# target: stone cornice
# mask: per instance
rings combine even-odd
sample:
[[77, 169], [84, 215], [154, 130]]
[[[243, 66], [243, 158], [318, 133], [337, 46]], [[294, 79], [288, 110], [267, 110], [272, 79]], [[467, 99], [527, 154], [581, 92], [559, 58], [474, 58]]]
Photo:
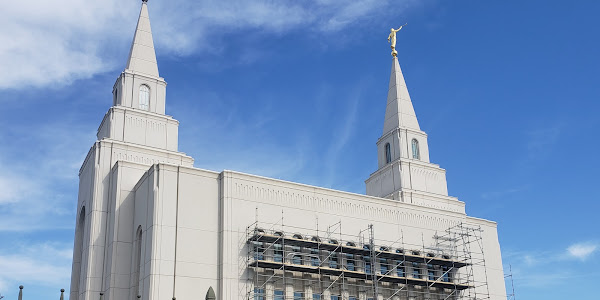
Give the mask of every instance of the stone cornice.
[[370, 174], [369, 178], [364, 182], [366, 183], [370, 181], [374, 176], [382, 173], [386, 171], [395, 165], [400, 164], [413, 164], [432, 170], [439, 171], [444, 173], [447, 171], [442, 168], [437, 164], [425, 162], [416, 159], [404, 158], [401, 157], [395, 160], [374, 172]]
[[419, 131], [411, 129], [396, 127], [396, 128], [391, 130], [384, 134], [378, 139], [376, 143], [377, 145], [381, 143], [381, 141], [382, 141], [395, 132], [399, 131], [403, 132], [403, 131], [411, 133], [418, 135], [420, 135], [426, 138], [428, 135], [423, 131]]

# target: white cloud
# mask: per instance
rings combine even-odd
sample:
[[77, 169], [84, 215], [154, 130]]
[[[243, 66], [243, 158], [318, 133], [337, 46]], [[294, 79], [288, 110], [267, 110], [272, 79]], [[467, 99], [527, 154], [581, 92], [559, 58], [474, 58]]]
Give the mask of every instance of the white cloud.
[[[58, 0], [54, 1], [34, 0], [27, 1], [9, 0], [4, 1], [0, 16], [0, 88], [14, 88], [50, 86], [59, 86], [83, 78], [124, 66], [129, 41], [132, 37], [139, 8], [139, 1], [106, 0], [102, 1], [74, 0]], [[185, 55], [199, 51], [220, 52], [229, 34], [238, 31], [242, 33], [252, 30], [264, 33], [282, 34], [292, 30], [303, 30], [326, 34], [343, 30], [349, 25], [388, 11], [384, 8], [390, 4], [390, 0], [369, 0], [365, 1], [343, 0], [281, 1], [259, 0], [252, 1], [240, 0], [215, 0], [199, 1], [174, 0], [170, 1], [154, 1], [149, 4], [156, 44], [162, 53]], [[394, 1], [395, 15], [417, 1], [413, 0]], [[354, 26], [353, 32], [361, 28]]]
[[591, 255], [599, 249], [598, 245], [597, 244], [589, 243], [579, 243], [571, 245], [567, 249], [567, 251], [570, 256], [578, 259], [583, 260], [587, 259]]
[[69, 244], [62, 245], [54, 243], [43, 243], [39, 244], [22, 245], [16, 249], [11, 253], [4, 252], [0, 253], [0, 289], [5, 290], [19, 284], [28, 284], [48, 286], [66, 286], [70, 279], [70, 262], [72, 258], [71, 245]]
[[13, 203], [17, 202], [24, 195], [29, 194], [32, 190], [33, 184], [28, 179], [24, 178], [16, 178], [14, 174], [10, 175], [0, 173], [0, 191], [2, 191], [0, 194], [0, 205]]
[[[73, 209], [77, 200], [77, 178], [78, 170], [94, 137], [93, 133], [86, 131], [84, 126], [78, 126], [64, 120], [57, 123], [43, 123], [36, 126], [14, 127], [7, 132], [0, 132], [0, 139], [5, 140], [11, 139], [11, 143], [0, 144], [0, 191], [0, 214], [0, 231], [24, 231], [72, 228], [74, 221], [74, 213]], [[86, 146], [82, 146], [82, 141], [89, 141]]]

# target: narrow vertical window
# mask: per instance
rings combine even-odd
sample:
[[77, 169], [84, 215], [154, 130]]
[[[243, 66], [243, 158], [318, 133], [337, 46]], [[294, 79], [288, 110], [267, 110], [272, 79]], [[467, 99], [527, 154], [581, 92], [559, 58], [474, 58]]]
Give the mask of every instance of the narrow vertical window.
[[145, 110], [149, 110], [149, 106], [150, 90], [148, 86], [144, 84], [140, 86], [139, 97], [139, 108]]
[[273, 251], [274, 255], [273, 261], [278, 262], [283, 262], [283, 245], [278, 243], [274, 243], [276, 244], [273, 244], [274, 252]]
[[451, 282], [450, 275], [451, 268], [450, 270], [450, 268], [446, 266], [442, 266], [442, 282]]
[[370, 274], [372, 272], [371, 265], [371, 258], [365, 256], [364, 259], [364, 269], [365, 273]]
[[118, 89], [116, 89], [114, 90], [113, 99], [113, 106], [116, 106], [117, 105], [117, 101]]
[[254, 259], [257, 260], [264, 260], [264, 254], [265, 250], [262, 242], [254, 241], [253, 242], [253, 247]]
[[332, 252], [329, 257], [329, 267], [334, 269], [338, 269], [338, 257], [337, 253], [333, 252]]
[[398, 277], [405, 277], [405, 273], [404, 262], [402, 261], [396, 261], [396, 273]]
[[82, 258], [84, 241], [85, 223], [85, 207], [82, 207], [78, 220], [75, 237], [73, 261], [72, 272], [71, 291], [75, 293], [75, 297], [71, 297], [71, 299], [76, 300], [78, 299], [79, 293], [78, 293], [80, 285], [80, 276], [83, 266]]
[[432, 264], [427, 264], [428, 280], [433, 281], [437, 280], [436, 279], [435, 276], [435, 272], [434, 268]]
[[346, 256], [346, 269], [350, 271], [355, 271], [355, 267], [354, 256], [353, 254], [345, 254]]
[[134, 289], [135, 296], [140, 295], [140, 286], [139, 282], [141, 277], [141, 265], [142, 267], [141, 261], [142, 239], [142, 230], [141, 226], [139, 226], [136, 233], [136, 237], [134, 245], [134, 273], [133, 279]]
[[421, 270], [420, 272], [419, 264], [415, 262], [412, 263], [413, 267], [413, 272], [412, 277], [420, 279], [421, 277]]
[[389, 267], [388, 269], [387, 259], [385, 258], [380, 258], [379, 260], [380, 268], [380, 272], [382, 275], [386, 275], [388, 273]]
[[385, 148], [385, 154], [386, 164], [390, 163], [391, 161], [391, 147], [389, 143], [386, 143]]
[[320, 265], [320, 261], [319, 250], [317, 249], [311, 249], [311, 265], [314, 266], [318, 266]]
[[412, 153], [413, 159], [420, 159], [419, 146], [419, 144], [417, 140], [416, 139], [412, 139]]
[[302, 248], [297, 246], [292, 246], [291, 249], [293, 254], [292, 259], [292, 263], [300, 265], [303, 264], [302, 253]]

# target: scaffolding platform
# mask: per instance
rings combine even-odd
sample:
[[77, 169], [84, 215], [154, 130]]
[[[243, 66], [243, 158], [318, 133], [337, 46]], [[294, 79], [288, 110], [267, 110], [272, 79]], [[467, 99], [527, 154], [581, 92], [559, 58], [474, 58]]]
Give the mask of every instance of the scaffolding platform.
[[245, 248], [247, 255], [241, 263], [245, 264], [241, 271], [245, 274], [247, 282], [240, 291], [242, 298], [256, 300], [279, 299], [283, 292], [284, 299], [305, 300], [394, 300], [412, 299], [477, 300], [489, 299], [487, 279], [475, 274], [474, 268], [486, 267], [481, 240], [481, 229], [460, 223], [434, 235], [428, 240], [431, 244], [426, 247], [424, 237], [422, 245], [412, 245], [404, 243], [401, 230], [395, 241], [376, 240], [380, 243], [376, 245], [373, 225], [355, 235], [341, 232], [341, 222], [328, 226], [326, 230], [313, 229], [284, 226], [282, 218], [279, 224], [261, 224], [257, 222], [247, 227], [245, 236], [239, 246]]

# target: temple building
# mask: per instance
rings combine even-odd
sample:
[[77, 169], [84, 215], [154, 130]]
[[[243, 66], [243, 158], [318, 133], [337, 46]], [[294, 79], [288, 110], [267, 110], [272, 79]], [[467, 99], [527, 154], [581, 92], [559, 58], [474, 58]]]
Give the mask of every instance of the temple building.
[[144, 0], [126, 67], [113, 86], [112, 103], [99, 126], [97, 137], [81, 167], [70, 295], [70, 300], [159, 300], [174, 299], [335, 300], [506, 299], [502, 263], [496, 223], [466, 215], [464, 202], [448, 195], [445, 170], [430, 161], [427, 134], [420, 128], [397, 57], [392, 57], [388, 96], [382, 134], [376, 142], [378, 169], [366, 179], [366, 195], [351, 193], [231, 171], [215, 172], [194, 167], [192, 157], [178, 151], [178, 120], [165, 114], [166, 100], [166, 82], [159, 74], [147, 6]]

